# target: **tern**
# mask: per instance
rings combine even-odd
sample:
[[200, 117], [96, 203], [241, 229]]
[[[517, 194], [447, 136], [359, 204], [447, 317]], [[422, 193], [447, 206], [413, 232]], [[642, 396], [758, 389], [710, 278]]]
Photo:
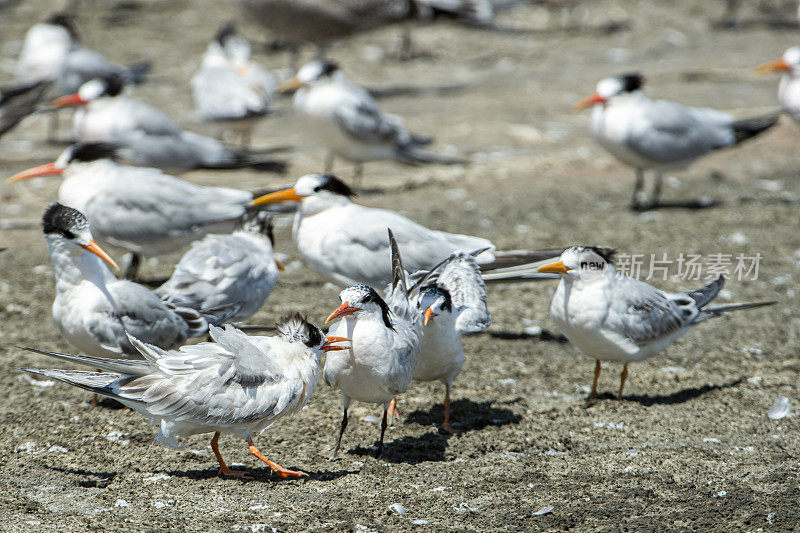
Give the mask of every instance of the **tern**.
[[438, 155], [421, 148], [431, 143], [431, 138], [418, 137], [408, 132], [401, 117], [383, 112], [369, 93], [348, 79], [335, 63], [318, 60], [307, 64], [300, 69], [295, 77], [278, 86], [279, 92], [296, 91], [293, 97], [293, 106], [303, 119], [310, 135], [329, 150], [325, 172], [331, 172], [335, 156], [357, 164], [355, 177], [360, 180], [365, 162], [386, 159], [412, 165], [427, 163], [456, 164], [465, 160]]
[[230, 319], [245, 320], [256, 313], [276, 286], [279, 271], [284, 267], [275, 257], [273, 248], [274, 242], [270, 214], [264, 211], [256, 211], [247, 214], [240, 229], [228, 235], [211, 234], [199, 241], [195, 241], [176, 266], [172, 275], [156, 292], [166, 301], [174, 305], [200, 309], [222, 307], [235, 307], [239, 309]]
[[119, 76], [113, 75], [102, 78], [96, 78], [84, 83], [76, 93], [58, 98], [53, 104], [59, 107], [80, 106], [74, 117], [74, 135], [79, 142], [113, 142], [122, 146], [125, 159], [135, 165], [159, 168], [166, 171], [179, 172], [195, 169], [222, 169], [249, 168], [282, 173], [285, 169], [285, 164], [277, 161], [259, 160], [247, 153], [230, 149], [218, 140], [180, 129], [177, 124], [159, 109], [121, 94], [125, 85]]
[[595, 398], [602, 361], [623, 362], [618, 398], [621, 399], [630, 363], [645, 360], [663, 351], [695, 325], [731, 311], [771, 305], [777, 302], [710, 304], [724, 286], [724, 278], [720, 277], [697, 289], [678, 293], [667, 293], [648, 284], [617, 273], [613, 264], [615, 249], [592, 246], [575, 246], [565, 250], [558, 261], [537, 267], [540, 272], [560, 274], [561, 278], [552, 300], [550, 310], [553, 320], [569, 341], [585, 354], [596, 360], [593, 384], [587, 401], [587, 405]]
[[112, 144], [91, 142], [74, 144], [66, 149], [54, 162], [32, 168], [17, 174], [6, 180], [10, 183], [41, 176], [57, 175], [64, 177], [58, 195], [59, 202], [79, 210], [87, 216], [99, 241], [122, 247], [134, 254], [126, 277], [135, 277], [141, 256], [155, 256], [171, 252], [210, 233], [225, 233], [233, 230], [248, 208], [254, 197], [253, 193], [229, 188], [203, 187], [166, 174], [157, 169], [125, 165], [117, 160], [117, 147]]
[[223, 329], [210, 326], [212, 341], [182, 347], [178, 350], [165, 351], [130, 336], [130, 342], [144, 360], [126, 361], [27, 349], [66, 361], [98, 368], [101, 372], [22, 368], [116, 400], [147, 417], [150, 424], [160, 427], [154, 443], [179, 448], [178, 438], [195, 434], [212, 433], [211, 446], [218, 462], [220, 475], [250, 478], [246, 472], [229, 470], [219, 451], [217, 442], [221, 434], [232, 434], [247, 441], [250, 453], [268, 465], [272, 471], [283, 478], [304, 476], [305, 472], [289, 470], [267, 459], [255, 446], [252, 438], [282, 418], [296, 413], [309, 401], [317, 385], [322, 352], [346, 349], [331, 343], [349, 341], [344, 338], [326, 337], [319, 328], [295, 314], [281, 320], [276, 337], [249, 336], [229, 325]]
[[778, 100], [783, 110], [791, 116], [796, 122], [800, 122], [800, 46], [794, 46], [787, 49], [779, 59], [762, 64], [756, 69], [759, 73], [764, 74], [771, 72], [783, 72], [784, 74], [780, 81], [778, 91]]
[[341, 305], [328, 316], [325, 323], [337, 320], [329, 329], [330, 334], [351, 339], [351, 348], [327, 356], [323, 376], [325, 383], [341, 392], [343, 400], [343, 417], [331, 460], [337, 457], [343, 435], [348, 423], [348, 412], [350, 404], [353, 400], [369, 403], [378, 403], [384, 405], [380, 437], [376, 449], [376, 457], [381, 455], [387, 422], [387, 412], [392, 398], [406, 391], [413, 377], [420, 352], [420, 337], [421, 317], [414, 310], [409, 302], [406, 275], [402, 265], [397, 242], [389, 229], [389, 238], [391, 250], [391, 263], [393, 268], [392, 291], [388, 304], [370, 285], [358, 284], [347, 287], [340, 294]]
[[485, 250], [476, 259], [484, 270], [547, 259], [560, 254], [563, 249], [500, 251], [486, 238], [454, 234], [429, 229], [393, 211], [362, 206], [350, 201], [355, 193], [337, 177], [326, 174], [308, 174], [298, 179], [293, 187], [259, 197], [252, 203], [260, 205], [289, 201], [299, 202], [292, 235], [299, 252], [308, 267], [330, 282], [342, 286], [361, 283], [384, 288], [392, 279], [389, 245], [383, 233], [386, 228], [391, 228], [403, 250], [405, 262], [410, 271], [427, 270], [455, 251]]
[[414, 381], [440, 381], [445, 385], [444, 418], [438, 429], [445, 433], [454, 433], [450, 421], [450, 396], [453, 382], [465, 364], [461, 336], [482, 331], [491, 325], [491, 316], [486, 303], [487, 294], [480, 267], [474, 257], [482, 251], [478, 250], [473, 252], [455, 252], [430, 271], [418, 271], [410, 277], [415, 282], [409, 293], [412, 304], [422, 317], [420, 355], [413, 377]]
[[164, 302], [153, 292], [141, 285], [125, 280], [119, 280], [109, 271], [104, 262], [116, 269], [118, 265], [94, 242], [88, 221], [78, 210], [54, 202], [43, 214], [42, 226], [56, 277], [56, 295], [52, 308], [53, 318], [59, 330], [68, 342], [84, 353], [96, 356], [123, 358], [139, 355], [127, 338], [129, 333], [159, 347], [172, 348], [180, 345], [188, 338], [205, 334], [210, 322], [221, 322], [228, 318], [231, 311], [222, 309], [206, 310], [175, 306]]
[[253, 128], [257, 122], [267, 114], [276, 89], [275, 81], [272, 75], [250, 60], [251, 51], [249, 43], [237, 31], [233, 24], [229, 23], [222, 28], [208, 47], [203, 57], [201, 67], [192, 78], [191, 83], [196, 110], [201, 120], [221, 125], [225, 129], [240, 135], [242, 147], [249, 144]]
[[[595, 93], [575, 104], [578, 109], [595, 106], [592, 114], [591, 131], [595, 140], [621, 162], [636, 169], [635, 187], [631, 207], [638, 210], [658, 207], [663, 171], [686, 168], [698, 158], [715, 150], [732, 146], [761, 133], [775, 124], [779, 118], [776, 113], [738, 120], [728, 113], [708, 108], [694, 108], [663, 100], [652, 100], [643, 94], [644, 79], [638, 72], [606, 78], [598, 82]], [[644, 201], [644, 174], [646, 170], [655, 170], [655, 182], [649, 203]]]

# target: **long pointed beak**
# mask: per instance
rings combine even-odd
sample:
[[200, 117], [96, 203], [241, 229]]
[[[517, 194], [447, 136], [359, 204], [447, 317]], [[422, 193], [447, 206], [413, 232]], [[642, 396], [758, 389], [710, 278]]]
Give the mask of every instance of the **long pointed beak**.
[[294, 91], [307, 86], [307, 84], [301, 81], [296, 77], [294, 77], [281, 83], [275, 89], [280, 93], [286, 93]]
[[607, 100], [598, 93], [594, 93], [578, 102], [574, 106], [575, 110], [580, 110], [598, 103], [602, 103]]
[[53, 163], [49, 163], [32, 168], [19, 173], [7, 179], [7, 183], [12, 183], [36, 177], [55, 175], [59, 175], [63, 173], [63, 169], [56, 168], [54, 161]]
[[429, 307], [424, 313], [424, 319], [423, 323], [426, 327], [430, 321], [435, 317], [439, 315], [433, 312], [431, 308]]
[[52, 104], [57, 107], [65, 107], [83, 105], [88, 103], [88, 101], [81, 98], [81, 96], [77, 93], [67, 95], [57, 98]]
[[276, 258], [274, 259], [277, 269], [282, 272], [285, 271], [285, 266], [279, 259]]
[[550, 263], [537, 267], [537, 271], [541, 272], [548, 273], [564, 274], [572, 269], [564, 265], [562, 261], [558, 261]]
[[96, 242], [92, 240], [86, 245], [81, 244], [80, 246], [99, 257], [109, 265], [115, 269], [119, 271], [119, 267], [117, 264]]
[[341, 306], [331, 313], [325, 321], [326, 324], [338, 318], [345, 316], [353, 315], [357, 311], [362, 309], [355, 307], [351, 307], [348, 302], [344, 302]]
[[326, 343], [320, 348], [324, 351], [339, 351], [344, 350], [351, 349], [351, 346], [334, 346], [331, 344], [338, 342], [352, 342], [352, 339], [343, 337], [327, 336]]
[[755, 70], [757, 74], [761, 75], [776, 71], [790, 71], [791, 67], [784, 61], [785, 60], [781, 58], [776, 60], [770, 61], [756, 67]]
[[273, 192], [259, 197], [253, 200], [252, 205], [261, 205], [289, 201], [300, 201], [306, 196], [298, 195], [293, 187], [286, 189]]

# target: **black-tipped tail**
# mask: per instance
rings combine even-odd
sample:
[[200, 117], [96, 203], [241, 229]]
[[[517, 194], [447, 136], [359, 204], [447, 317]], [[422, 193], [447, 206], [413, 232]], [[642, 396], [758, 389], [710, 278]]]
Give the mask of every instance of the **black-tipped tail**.
[[152, 62], [147, 60], [133, 63], [127, 66], [126, 81], [131, 84], [140, 84], [145, 82], [149, 73], [152, 68]]
[[755, 136], [775, 125], [778, 121], [780, 114], [776, 112], [765, 115], [734, 121], [731, 126], [733, 130], [736, 144]]
[[445, 165], [460, 164], [466, 164], [470, 162], [466, 158], [452, 157], [438, 154], [419, 148], [419, 144], [411, 144], [397, 149], [397, 157], [400, 162], [410, 165], [433, 164], [441, 164]]
[[686, 292], [695, 302], [698, 308], [702, 308], [715, 298], [723, 287], [726, 279], [722, 276], [721, 276], [697, 289]]

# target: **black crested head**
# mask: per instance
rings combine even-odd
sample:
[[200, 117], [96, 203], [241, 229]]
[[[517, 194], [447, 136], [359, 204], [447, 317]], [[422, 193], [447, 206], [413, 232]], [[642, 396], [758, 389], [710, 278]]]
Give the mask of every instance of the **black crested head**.
[[105, 159], [109, 159], [116, 160], [118, 146], [112, 143], [102, 142], [85, 142], [76, 144], [71, 147], [70, 162], [87, 162]]
[[321, 69], [320, 74], [323, 76], [329, 76], [339, 70], [338, 64], [325, 60], [320, 61]]
[[84, 215], [77, 210], [56, 202], [52, 204], [46, 209], [42, 219], [42, 228], [45, 235], [60, 235], [66, 238], [71, 239], [75, 238], [77, 232], [88, 229], [89, 225], [87, 220]]
[[62, 27], [66, 29], [72, 39], [76, 41], [79, 39], [72, 21], [72, 17], [68, 13], [59, 12], [51, 15], [45, 22], [49, 24]]
[[105, 88], [104, 94], [109, 96], [114, 97], [120, 94], [124, 88], [125, 82], [121, 75], [115, 74], [111, 74], [102, 78]]
[[580, 246], [576, 248], [580, 254], [587, 251], [592, 252], [600, 257], [605, 263], [609, 264], [613, 264], [617, 251], [616, 249], [610, 247], [594, 246]]
[[621, 81], [624, 92], [631, 92], [636, 91], [640, 89], [644, 86], [645, 79], [640, 73], [636, 72], [631, 72], [629, 73], [624, 73], [617, 76], [617, 78]]
[[378, 292], [371, 287], [365, 284], [357, 284], [348, 288], [361, 293], [364, 295], [359, 302], [350, 302], [351, 305], [358, 306], [358, 303], [370, 303], [374, 302], [380, 307], [382, 319], [386, 328], [393, 330], [395, 329], [390, 319], [390, 311], [388, 305]]
[[301, 342], [307, 346], [313, 348], [321, 346], [325, 340], [322, 331], [318, 327], [311, 323], [304, 317], [295, 311], [294, 313], [280, 319], [277, 325], [277, 329], [281, 335], [289, 339]]
[[357, 196], [357, 193], [354, 191], [340, 179], [336, 176], [331, 174], [320, 174], [319, 176], [323, 179], [322, 183], [314, 188], [314, 192], [324, 190], [343, 196], [350, 198]]
[[420, 290], [420, 294], [424, 297], [426, 296], [434, 300], [442, 297], [444, 301], [441, 307], [444, 311], [452, 312], [452, 299], [448, 290], [442, 286], [437, 284], [431, 284], [422, 287]]
[[237, 33], [236, 25], [233, 21], [229, 21], [223, 26], [219, 29], [215, 37], [215, 39], [220, 45], [224, 47], [228, 39], [236, 35]]
[[274, 239], [272, 219], [272, 214], [265, 210], [249, 210], [251, 211], [246, 211], [241, 220], [241, 229], [248, 232], [265, 235], [274, 247]]

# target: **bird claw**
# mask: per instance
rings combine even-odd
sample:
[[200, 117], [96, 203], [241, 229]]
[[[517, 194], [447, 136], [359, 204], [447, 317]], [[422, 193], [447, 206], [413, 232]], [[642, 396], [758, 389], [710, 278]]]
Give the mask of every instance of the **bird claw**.
[[451, 435], [454, 434], [454, 430], [448, 421], [447, 423], [443, 423], [438, 426], [438, 429], [439, 433]]
[[286, 469], [276, 470], [278, 469], [271, 468], [271, 473], [275, 474], [284, 479], [291, 477], [297, 477], [308, 476], [307, 472], [299, 471], [294, 471]]
[[237, 471], [231, 470], [227, 468], [220, 468], [217, 475], [220, 476], [233, 477], [246, 480], [249, 479], [255, 479], [246, 471]]

